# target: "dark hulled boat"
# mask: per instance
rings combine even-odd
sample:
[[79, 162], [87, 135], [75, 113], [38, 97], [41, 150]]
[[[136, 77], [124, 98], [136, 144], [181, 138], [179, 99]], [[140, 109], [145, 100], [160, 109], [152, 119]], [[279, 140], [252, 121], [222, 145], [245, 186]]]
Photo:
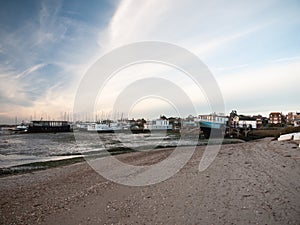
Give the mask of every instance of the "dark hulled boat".
[[42, 121], [32, 121], [30, 125], [29, 124], [27, 133], [48, 133], [65, 132], [72, 132], [71, 127], [68, 121], [46, 121], [40, 120]]

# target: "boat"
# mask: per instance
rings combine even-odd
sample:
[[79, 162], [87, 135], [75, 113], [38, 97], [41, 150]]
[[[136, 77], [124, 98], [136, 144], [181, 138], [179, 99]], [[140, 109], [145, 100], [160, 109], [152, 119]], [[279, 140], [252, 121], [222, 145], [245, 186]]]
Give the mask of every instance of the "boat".
[[228, 120], [225, 116], [221, 115], [218, 115], [214, 113], [212, 114], [199, 116], [199, 120], [200, 130], [202, 131], [205, 138], [210, 138], [211, 134], [215, 135], [213, 136], [216, 137], [222, 137], [224, 134], [225, 128]]
[[225, 124], [213, 121], [199, 121], [200, 127], [203, 128], [219, 129], [221, 129]]
[[24, 125], [26, 124], [20, 124], [22, 125], [18, 125], [15, 130], [16, 133], [26, 133], [28, 130], [28, 126]]
[[28, 129], [28, 126], [27, 126], [23, 124], [19, 125], [16, 127], [16, 130], [21, 131], [25, 131], [25, 133]]
[[27, 133], [48, 133], [65, 132], [71, 132], [72, 130], [70, 124], [69, 125], [68, 121], [47, 121], [42, 120], [38, 121], [33, 121], [29, 124]]
[[119, 132], [123, 130], [122, 126], [121, 126], [117, 123], [91, 123], [87, 125], [87, 131], [94, 131], [100, 133], [112, 133]]
[[295, 133], [290, 133], [288, 134], [279, 135], [281, 136], [278, 138], [278, 141], [288, 141], [293, 140], [294, 134]]
[[22, 123], [23, 124], [18, 125], [14, 127], [10, 128], [7, 129], [8, 133], [13, 134], [17, 134], [26, 133], [28, 130], [28, 126]]
[[279, 136], [278, 141], [292, 141], [296, 142], [299, 146], [300, 149], [300, 132], [295, 132], [297, 133], [292, 133], [280, 135], [280, 138]]
[[292, 133], [279, 135], [281, 136], [278, 138], [278, 141], [288, 141], [292, 140], [296, 141], [300, 141], [300, 132], [296, 132]]

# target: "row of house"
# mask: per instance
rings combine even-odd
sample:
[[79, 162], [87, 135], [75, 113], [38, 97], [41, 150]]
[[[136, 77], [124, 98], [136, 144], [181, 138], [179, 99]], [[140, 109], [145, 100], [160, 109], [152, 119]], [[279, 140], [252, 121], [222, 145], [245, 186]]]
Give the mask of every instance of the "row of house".
[[271, 112], [268, 117], [260, 115], [244, 115], [238, 114], [236, 110], [232, 110], [228, 117], [223, 114], [219, 114], [213, 113], [212, 114], [200, 115], [196, 117], [191, 116], [183, 120], [183, 125], [196, 126], [201, 121], [205, 122], [206, 121], [212, 122], [217, 124], [220, 123], [225, 124], [229, 127], [238, 128], [246, 128], [257, 129], [265, 127], [280, 126], [300, 126], [300, 112], [291, 112], [286, 115], [280, 112]]
[[288, 126], [300, 126], [300, 113], [296, 112], [291, 112], [286, 115], [280, 112], [271, 112], [268, 117], [265, 117], [261, 115], [248, 116], [242, 115], [238, 115], [236, 111], [234, 109], [230, 114], [229, 118], [230, 122], [229, 126], [236, 127], [245, 127], [245, 126], [253, 128], [271, 127], [275, 126], [274, 127], [278, 126], [279, 127], [287, 125]]
[[269, 115], [269, 124], [275, 126], [282, 126], [286, 125], [295, 126], [300, 126], [300, 112], [290, 112], [286, 115], [285, 115], [280, 112], [271, 112]]
[[[250, 116], [246, 115], [239, 115], [236, 110], [232, 110], [232, 112], [227, 116], [223, 114], [218, 114], [214, 113], [202, 115], [194, 116], [191, 115], [186, 118], [171, 117], [169, 118], [162, 116], [155, 120], [147, 120], [143, 119], [119, 120], [115, 122], [111, 121], [104, 121], [105, 124], [109, 124], [109, 127], [113, 127], [116, 129], [137, 129], [160, 130], [178, 130], [183, 127], [188, 128], [192, 128], [199, 127], [199, 124], [206, 124], [210, 123], [210, 126], [214, 127], [215, 124], [218, 128], [221, 125], [236, 128], [244, 128], [257, 129], [265, 127], [280, 126], [288, 125], [291, 126], [300, 126], [300, 112], [291, 112], [285, 115], [279, 112], [270, 112], [269, 117], [265, 117], [261, 115], [254, 115]], [[84, 128], [96, 129], [96, 126], [104, 126], [102, 125], [98, 125], [95, 123], [81, 123], [76, 126]]]

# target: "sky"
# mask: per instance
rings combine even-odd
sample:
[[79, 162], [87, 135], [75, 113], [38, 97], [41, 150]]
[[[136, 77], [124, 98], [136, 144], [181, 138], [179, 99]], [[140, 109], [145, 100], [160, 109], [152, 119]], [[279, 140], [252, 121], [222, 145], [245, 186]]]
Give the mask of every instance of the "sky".
[[[34, 119], [63, 119], [64, 114], [72, 114], [75, 96], [81, 81], [89, 69], [99, 58], [117, 48], [129, 44], [144, 41], [159, 41], [178, 45], [196, 55], [208, 68], [214, 76], [223, 96], [226, 114], [235, 109], [241, 114], [262, 114], [266, 116], [273, 111], [286, 113], [300, 111], [300, 44], [300, 1], [276, 1], [272, 0], [256, 1], [232, 1], [166, 0], [136, 1], [124, 0], [116, 1], [102, 0], [88, 1], [70, 0], [66, 1], [56, 0], [51, 1], [35, 0], [22, 1], [12, 0], [2, 0], [0, 10], [0, 123], [15, 123], [16, 117], [18, 121]], [[119, 95], [134, 83], [146, 78], [161, 77], [176, 84], [190, 97], [198, 114], [210, 113], [209, 105], [205, 100], [205, 94], [183, 73], [174, 68], [159, 64], [144, 63], [121, 70], [107, 82], [101, 93], [95, 110], [99, 117], [120, 116], [125, 111], [125, 117], [141, 117], [150, 118], [161, 115], [176, 116], [176, 107], [185, 107], [184, 102], [173, 103], [158, 96], [143, 96], [143, 89], [148, 86], [144, 83], [135, 89], [141, 98], [126, 109], [112, 107]], [[80, 119], [96, 113], [88, 112], [76, 116]], [[161, 86], [161, 90], [170, 91], [167, 86]], [[150, 81], [148, 85], [160, 86]], [[186, 114], [190, 113], [186, 107]]]

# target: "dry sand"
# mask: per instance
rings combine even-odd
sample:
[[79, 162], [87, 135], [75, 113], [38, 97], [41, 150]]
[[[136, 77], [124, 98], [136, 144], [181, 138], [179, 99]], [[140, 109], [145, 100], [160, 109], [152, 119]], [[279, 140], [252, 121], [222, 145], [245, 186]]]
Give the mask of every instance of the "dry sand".
[[[171, 178], [158, 184], [144, 187], [132, 187], [120, 185], [106, 180], [91, 169], [87, 163], [82, 163], [25, 174], [0, 178], [1, 211], [0, 224], [7, 224], [167, 224], [300, 224], [300, 151], [296, 144], [289, 142], [284, 143], [266, 139], [242, 144], [224, 145], [215, 160], [205, 172], [198, 172], [198, 165], [205, 147], [199, 147], [189, 162], [181, 171]], [[173, 149], [168, 150], [161, 150], [151, 153], [131, 153], [118, 156], [121, 160], [137, 165], [154, 163], [165, 158]]]

